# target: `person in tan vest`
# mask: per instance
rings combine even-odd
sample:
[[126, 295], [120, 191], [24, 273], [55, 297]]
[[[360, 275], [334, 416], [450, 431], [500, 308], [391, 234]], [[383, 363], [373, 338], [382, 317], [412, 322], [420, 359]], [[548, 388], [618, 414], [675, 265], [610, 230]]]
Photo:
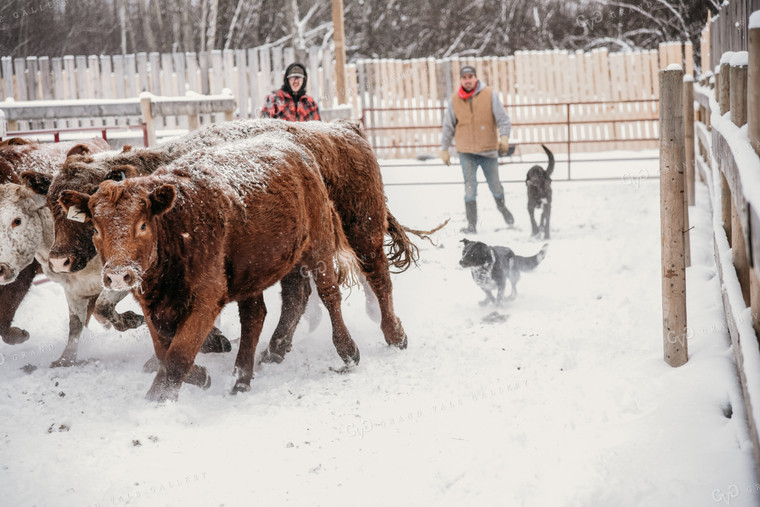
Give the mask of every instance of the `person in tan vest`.
[[460, 88], [453, 94], [444, 114], [440, 157], [446, 165], [451, 165], [449, 147], [453, 138], [463, 172], [465, 188], [464, 200], [468, 226], [461, 231], [467, 233], [476, 233], [477, 213], [476, 193], [477, 189], [477, 168], [481, 167], [490, 190], [507, 225], [512, 225], [515, 220], [505, 204], [503, 188], [499, 178], [498, 155], [508, 151], [511, 122], [497, 93], [478, 79], [475, 68], [471, 66], [463, 66], [460, 71]]

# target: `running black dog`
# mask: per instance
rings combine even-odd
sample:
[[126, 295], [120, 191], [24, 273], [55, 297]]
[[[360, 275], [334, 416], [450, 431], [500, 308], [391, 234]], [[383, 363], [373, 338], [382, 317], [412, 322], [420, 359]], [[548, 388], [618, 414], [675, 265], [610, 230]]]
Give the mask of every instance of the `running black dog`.
[[[554, 168], [554, 158], [552, 153], [543, 143], [542, 146], [548, 157], [548, 166], [545, 171], [540, 165], [535, 165], [526, 173], [526, 182], [528, 198], [528, 210], [532, 227], [532, 236], [539, 237], [542, 230], [545, 239], [550, 239], [550, 223], [552, 200], [551, 178]], [[535, 209], [541, 209], [542, 213], [539, 226], [535, 220], [534, 213]]]
[[[481, 307], [492, 302], [498, 305], [502, 302], [507, 279], [511, 284], [511, 292], [507, 300], [513, 299], [517, 294], [516, 286], [521, 272], [532, 271], [545, 257], [549, 244], [544, 244], [540, 251], [532, 257], [524, 257], [516, 255], [510, 248], [499, 246], [489, 246], [484, 243], [463, 239], [464, 247], [462, 257], [459, 262], [461, 266], [470, 268], [472, 276], [475, 282], [486, 294], [486, 299], [480, 303]], [[495, 299], [491, 293], [493, 289], [498, 291]]]

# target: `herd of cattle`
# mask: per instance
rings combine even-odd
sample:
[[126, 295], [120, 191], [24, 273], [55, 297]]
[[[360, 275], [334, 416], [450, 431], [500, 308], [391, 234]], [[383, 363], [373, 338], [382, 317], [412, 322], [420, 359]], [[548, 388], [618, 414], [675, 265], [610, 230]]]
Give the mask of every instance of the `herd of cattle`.
[[[62, 355], [51, 366], [70, 366], [76, 363], [78, 340], [90, 317], [121, 331], [147, 324], [157, 356], [151, 363], [157, 374], [146, 397], [155, 401], [176, 400], [183, 381], [205, 388], [211, 384], [207, 370], [195, 364], [196, 353], [231, 351], [230, 343], [213, 324], [226, 303], [238, 302], [241, 332], [233, 393], [248, 391], [253, 376], [254, 356], [266, 313], [263, 290], [280, 281], [282, 289], [282, 309], [279, 321], [261, 361], [281, 362], [291, 347], [294, 330], [306, 308], [313, 280], [320, 298], [330, 314], [334, 347], [348, 367], [359, 361], [359, 351], [342, 319], [340, 287], [363, 275], [379, 301], [382, 334], [389, 345], [405, 349], [408, 339], [393, 307], [390, 267], [403, 271], [417, 261], [418, 252], [406, 231], [388, 210], [378, 163], [358, 124], [349, 121], [292, 123], [275, 120], [241, 120], [211, 125], [156, 147], [112, 152], [106, 142], [98, 139], [82, 143], [41, 144], [14, 138], [0, 143], [0, 336], [9, 345], [29, 340], [29, 333], [11, 325], [17, 309], [39, 270], [63, 287], [69, 310], [69, 337]], [[144, 317], [133, 312], [118, 313], [115, 306], [130, 292], [141, 306]]]

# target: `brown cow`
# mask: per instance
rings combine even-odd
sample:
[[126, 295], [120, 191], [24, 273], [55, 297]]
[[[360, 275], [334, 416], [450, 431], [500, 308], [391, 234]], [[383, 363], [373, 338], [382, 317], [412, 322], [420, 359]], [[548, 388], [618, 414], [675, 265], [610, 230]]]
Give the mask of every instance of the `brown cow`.
[[292, 272], [310, 272], [315, 279], [320, 297], [330, 313], [336, 350], [347, 366], [359, 362], [359, 351], [341, 317], [339, 282], [358, 268], [358, 262], [345, 237], [338, 216], [321, 181], [317, 161], [284, 134], [277, 133], [191, 153], [148, 176], [129, 178], [121, 182], [105, 181], [93, 195], [70, 191], [63, 192], [60, 202], [67, 211], [75, 207], [86, 214], [96, 230], [93, 240], [103, 264], [103, 284], [115, 290], [130, 288], [143, 309], [161, 367], [146, 397], [158, 401], [177, 398], [182, 381], [206, 387], [211, 383], [205, 368], [194, 365], [195, 356], [222, 307], [233, 300], [238, 303], [241, 327], [241, 342], [235, 365], [237, 379], [232, 393], [248, 391], [253, 374], [254, 355], [266, 312], [262, 291]]
[[[53, 178], [31, 171], [22, 172], [22, 179], [39, 194], [46, 195], [48, 206], [52, 211], [55, 233], [55, 240], [50, 248], [48, 262], [50, 270], [63, 276], [78, 274], [89, 266], [97, 256], [92, 240], [92, 227], [79, 221], [70, 219], [58, 200], [64, 190], [74, 190], [90, 194], [94, 193], [102, 181], [109, 179], [120, 180], [126, 178], [123, 169], [127, 169], [132, 176], [147, 175], [151, 173], [160, 165], [159, 161], [121, 168], [117, 166], [114, 170], [90, 163], [93, 159], [86, 146], [78, 145], [73, 148], [60, 171]], [[115, 305], [98, 305], [96, 316], [103, 316], [119, 330], [137, 326], [139, 316], [128, 314], [122, 315], [115, 311]], [[231, 345], [229, 341], [218, 328], [214, 327], [201, 348], [204, 353], [231, 351]], [[118, 155], [108, 154], [97, 154], [105, 156], [107, 160], [118, 159]], [[61, 255], [62, 246], [67, 251], [76, 252], [76, 255]], [[146, 363], [146, 370], [154, 368], [154, 360]], [[100, 284], [100, 276], [98, 272], [96, 283]]]
[[[109, 149], [108, 145], [102, 138], [95, 138], [83, 144], [79, 142], [47, 143], [43, 144], [20, 138], [11, 138], [0, 142], [0, 183], [20, 183], [19, 175], [22, 171], [33, 170], [46, 174], [53, 174], [65, 159], [67, 153], [76, 146], [82, 146], [89, 151], [96, 152]], [[14, 282], [0, 287], [0, 335], [6, 344], [20, 344], [29, 339], [29, 333], [25, 330], [11, 325], [18, 308], [40, 268], [39, 263], [35, 260], [21, 271]]]
[[[323, 123], [319, 122], [294, 123], [268, 119], [264, 120], [241, 120], [209, 125], [156, 148], [129, 150], [114, 156], [109, 154], [71, 157], [66, 164], [82, 169], [85, 165], [94, 168], [103, 175], [119, 173], [124, 166], [132, 166], [141, 172], [150, 172], [193, 150], [274, 132], [290, 134], [318, 163], [320, 173], [343, 224], [345, 234], [360, 260], [362, 270], [377, 297], [381, 312], [381, 326], [387, 343], [404, 349], [407, 344], [407, 337], [393, 307], [389, 264], [402, 271], [417, 259], [417, 251], [401, 226], [387, 208], [379, 165], [369, 144], [357, 124], [350, 122]], [[308, 280], [297, 273], [293, 273], [282, 280], [283, 306], [281, 316], [263, 360], [270, 362], [281, 362], [290, 349], [295, 328], [305, 309], [311, 289]], [[89, 225], [65, 221], [62, 213], [56, 211], [56, 238], [51, 261], [64, 270], [86, 264], [94, 253], [90, 246], [92, 233]], [[56, 200], [65, 188], [91, 194], [89, 189], [78, 184], [63, 171], [52, 181], [50, 201]], [[385, 255], [384, 244], [386, 234], [389, 238], [386, 245], [390, 259]]]

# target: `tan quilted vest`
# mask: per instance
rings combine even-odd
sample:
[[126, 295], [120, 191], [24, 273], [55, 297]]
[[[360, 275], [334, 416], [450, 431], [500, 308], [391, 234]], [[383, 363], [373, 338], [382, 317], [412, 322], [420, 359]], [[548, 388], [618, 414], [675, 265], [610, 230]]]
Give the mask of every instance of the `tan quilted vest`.
[[455, 147], [458, 152], [467, 153], [476, 153], [495, 150], [498, 148], [498, 131], [492, 110], [492, 88], [486, 87], [467, 101], [460, 98], [457, 91], [452, 97], [453, 110], [457, 119], [455, 134]]

